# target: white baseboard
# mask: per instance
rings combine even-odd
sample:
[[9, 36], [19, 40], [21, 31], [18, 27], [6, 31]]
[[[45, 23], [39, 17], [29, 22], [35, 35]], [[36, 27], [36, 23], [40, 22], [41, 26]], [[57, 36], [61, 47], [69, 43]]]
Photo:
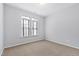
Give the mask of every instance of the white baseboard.
[[29, 43], [39, 41], [44, 39], [36, 39], [34, 40], [27, 41], [23, 42], [20, 42], [16, 44], [10, 45], [10, 44], [4, 47], [7, 48], [8, 48], [20, 45]]
[[[58, 41], [51, 40], [45, 39], [48, 41], [57, 43], [63, 45], [68, 46], [74, 48], [79, 49], [79, 47], [77, 47], [77, 46], [66, 43], [65, 43]], [[41, 39], [37, 40], [33, 40], [28, 42], [26, 41], [27, 42], [22, 42], [14, 45], [6, 46], [5, 48], [13, 47], [16, 46], [29, 43], [38, 41], [42, 40], [46, 40], [44, 39]], [[2, 51], [0, 55], [1, 55], [3, 51]]]
[[51, 42], [55, 42], [55, 43], [63, 45], [74, 48], [79, 49], [79, 47], [69, 44], [64, 43], [62, 42], [50, 40], [46, 39], [47, 40]]

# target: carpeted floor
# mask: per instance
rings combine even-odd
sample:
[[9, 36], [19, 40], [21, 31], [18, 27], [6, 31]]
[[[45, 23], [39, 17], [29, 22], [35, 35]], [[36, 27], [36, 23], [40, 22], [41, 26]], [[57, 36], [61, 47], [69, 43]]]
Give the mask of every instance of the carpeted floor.
[[77, 49], [66, 46], [55, 43], [44, 40], [42, 41], [43, 40], [40, 41], [31, 43], [18, 46], [10, 48], [5, 49], [3, 53], [3, 56], [79, 56], [79, 49]]

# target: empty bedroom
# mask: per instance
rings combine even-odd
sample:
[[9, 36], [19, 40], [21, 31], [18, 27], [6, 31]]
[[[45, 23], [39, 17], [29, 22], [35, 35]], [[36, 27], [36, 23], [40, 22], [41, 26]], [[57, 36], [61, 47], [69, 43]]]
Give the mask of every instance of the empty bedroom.
[[1, 37], [0, 44], [0, 55], [3, 56], [79, 56], [79, 3], [0, 3], [0, 39]]

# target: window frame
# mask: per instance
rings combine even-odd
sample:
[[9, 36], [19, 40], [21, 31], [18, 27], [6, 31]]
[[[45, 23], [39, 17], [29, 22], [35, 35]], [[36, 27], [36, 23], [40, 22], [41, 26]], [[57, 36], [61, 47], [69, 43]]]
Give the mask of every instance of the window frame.
[[[33, 35], [31, 36], [37, 36], [38, 28], [37, 23], [38, 25], [37, 21], [33, 21], [32, 19], [33, 28], [31, 30], [33, 31]], [[36, 28], [34, 28], [34, 22], [36, 22]], [[34, 35], [34, 30], [36, 30], [36, 35]]]
[[[27, 32], [28, 33], [28, 35], [27, 34], [23, 34], [24, 37], [29, 37], [29, 20], [28, 19], [24, 19], [24, 20], [27, 20], [28, 22], [27, 26], [25, 26], [26, 24], [23, 24], [23, 27], [24, 27], [23, 31], [25, 33], [25, 31], [27, 31], [28, 30], [28, 32]], [[27, 26], [28, 26], [28, 27]]]
[[[21, 32], [22, 37], [34, 37], [38, 35], [38, 21], [35, 20], [31, 20], [36, 18], [30, 18], [30, 17], [22, 17], [21, 21], [23, 22], [23, 23], [21, 23], [21, 26], [23, 26], [23, 28], [21, 27], [22, 32]], [[24, 27], [25, 24], [24, 24], [24, 20], [28, 20], [28, 28], [27, 29], [28, 29], [28, 36], [25, 36], [24, 31], [26, 27]], [[34, 22], [36, 22], [36, 28], [34, 28]], [[36, 35], [34, 35], [34, 30], [36, 30]], [[33, 36], [31, 31], [33, 31]], [[33, 24], [33, 25], [32, 24]], [[32, 27], [33, 26], [33, 27]]]

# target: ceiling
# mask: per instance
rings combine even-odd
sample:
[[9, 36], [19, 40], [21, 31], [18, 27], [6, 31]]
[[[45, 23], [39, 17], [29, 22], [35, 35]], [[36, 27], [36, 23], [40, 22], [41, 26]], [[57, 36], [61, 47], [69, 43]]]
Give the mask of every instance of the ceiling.
[[35, 13], [42, 16], [47, 16], [51, 15], [51, 14], [56, 12], [65, 8], [71, 7], [72, 6], [76, 4], [74, 3], [48, 3], [44, 4], [36, 3], [9, 3], [9, 5], [10, 5], [21, 8], [22, 9], [27, 10], [33, 13]]

